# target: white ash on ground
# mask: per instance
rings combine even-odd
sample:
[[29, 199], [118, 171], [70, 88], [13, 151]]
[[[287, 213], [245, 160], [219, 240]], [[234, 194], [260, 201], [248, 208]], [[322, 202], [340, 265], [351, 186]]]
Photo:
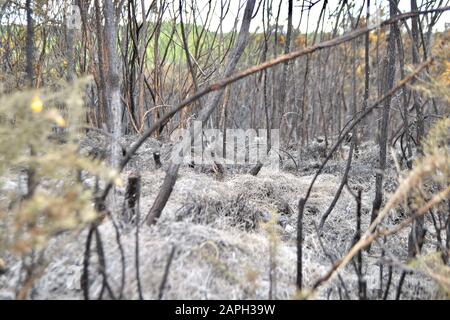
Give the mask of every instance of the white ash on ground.
[[[272, 298], [289, 299], [296, 295], [295, 285], [297, 256], [296, 241], [298, 200], [305, 194], [313, 175], [297, 172], [275, 171], [265, 168], [256, 176], [245, 174], [227, 174], [220, 180], [213, 175], [184, 166], [180, 171], [174, 190], [157, 224], [151, 227], [142, 224], [139, 235], [139, 260], [142, 294], [145, 299], [157, 299], [160, 292], [160, 286], [171, 249], [175, 247], [174, 257], [170, 267], [162, 299], [267, 299], [272, 286]], [[332, 267], [332, 262], [345, 255], [352, 243], [355, 231], [356, 217], [356, 201], [345, 188], [322, 230], [322, 240], [326, 253], [322, 250], [315, 227], [332, 201], [341, 179], [342, 170], [331, 173], [329, 169], [316, 182], [305, 210], [303, 258], [304, 288], [309, 288]], [[87, 230], [77, 235], [62, 235], [52, 240], [44, 255], [45, 269], [31, 292], [31, 299], [82, 299], [81, 278]], [[121, 254], [116, 241], [116, 234], [111, 222], [107, 219], [99, 228], [105, 253], [108, 281], [117, 299], [122, 282]], [[125, 279], [122, 299], [138, 299], [135, 260], [136, 228], [119, 223], [121, 227], [121, 241], [125, 257]], [[361, 175], [351, 175], [351, 186], [363, 189], [362, 210], [362, 231], [368, 227], [373, 196], [373, 169], [367, 159], [373, 152], [364, 154], [354, 161]], [[140, 211], [143, 220], [155, 199], [164, 178], [164, 168], [156, 169], [143, 165], [151, 160], [151, 156], [140, 153], [137, 158], [145, 169], [141, 171], [142, 181]], [[349, 292], [349, 297], [337, 289], [341, 281], [337, 278], [322, 288], [314, 298], [321, 299], [356, 298], [358, 281], [354, 268], [351, 264], [339, 274]], [[438, 297], [438, 289], [432, 281], [419, 274], [406, 276], [402, 299]], [[0, 298], [13, 298], [19, 276], [23, 274], [22, 263], [9, 256], [5, 257], [6, 271], [0, 277]], [[367, 263], [364, 272], [370, 298], [378, 298], [380, 247], [375, 243], [370, 253], [364, 252], [363, 258]], [[386, 247], [392, 249], [391, 255], [404, 262], [407, 256], [408, 229], [389, 239]], [[99, 273], [94, 240], [90, 271], [90, 297], [98, 297], [102, 287], [102, 278]], [[270, 249], [275, 246], [275, 283], [270, 283]], [[395, 269], [391, 285], [396, 286], [401, 271]], [[114, 212], [115, 221], [120, 223], [121, 202]], [[383, 283], [387, 282], [387, 271], [385, 267]], [[430, 243], [423, 250], [433, 250]], [[125, 182], [130, 170], [123, 173]], [[148, 146], [150, 150], [159, 150], [156, 146]], [[110, 298], [105, 290], [102, 298]], [[393, 298], [395, 293], [392, 289], [389, 298]], [[390, 176], [396, 179], [391, 167]], [[395, 223], [393, 218], [385, 223]], [[124, 195], [124, 188], [118, 193]]]

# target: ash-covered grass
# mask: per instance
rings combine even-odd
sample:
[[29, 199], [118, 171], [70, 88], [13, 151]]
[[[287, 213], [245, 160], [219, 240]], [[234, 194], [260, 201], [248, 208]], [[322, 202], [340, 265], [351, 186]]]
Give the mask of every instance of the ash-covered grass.
[[[151, 227], [141, 224], [139, 236], [139, 261], [142, 290], [144, 299], [157, 299], [160, 292], [160, 286], [170, 252], [175, 246], [175, 252], [163, 293], [163, 299], [268, 299], [270, 287], [275, 299], [292, 299], [296, 292], [295, 284], [297, 256], [296, 241], [298, 200], [305, 194], [315, 171], [303, 169], [321, 162], [318, 158], [297, 159], [298, 169], [293, 170], [286, 158], [280, 171], [265, 168], [256, 176], [228, 171], [220, 180], [213, 174], [194, 168], [182, 167], [173, 192], [157, 224]], [[316, 182], [305, 210], [303, 258], [304, 287], [309, 288], [331, 268], [333, 262], [345, 255], [351, 246], [355, 231], [356, 219], [356, 201], [344, 187], [340, 198], [325, 224], [321, 234], [324, 249], [320, 244], [315, 226], [332, 201], [341, 179], [346, 162], [335, 158]], [[77, 235], [62, 235], [52, 240], [43, 257], [46, 266], [31, 292], [31, 298], [50, 299], [83, 299], [80, 282], [87, 230]], [[146, 144], [123, 174], [124, 181], [131, 170], [141, 167], [142, 183], [140, 210], [143, 221], [151, 206], [164, 179], [164, 168], [155, 169], [151, 152], [163, 149], [154, 140]], [[351, 188], [363, 190], [362, 207], [362, 231], [368, 228], [372, 203], [377, 148], [367, 146], [356, 159], [348, 181]], [[136, 232], [135, 226], [121, 224], [120, 217], [124, 189], [120, 189], [114, 214], [121, 229], [121, 240], [125, 255], [125, 274], [123, 299], [138, 299], [135, 264]], [[105, 253], [108, 281], [117, 297], [122, 282], [121, 257], [116, 240], [116, 234], [111, 221], [105, 220], [99, 228]], [[365, 264], [363, 271], [367, 284], [369, 298], [376, 299], [378, 294], [381, 252], [380, 245], [375, 242], [371, 251], [362, 253]], [[402, 299], [437, 297], [437, 289], [432, 281], [420, 275], [415, 274], [406, 276]], [[7, 272], [0, 276], [0, 298], [13, 298], [19, 276], [23, 276], [22, 261], [6, 256]], [[393, 256], [404, 262], [407, 256], [407, 240], [409, 229], [388, 239], [385, 256]], [[102, 278], [99, 273], [94, 241], [90, 272], [91, 286], [91, 297], [97, 297], [101, 292]], [[314, 298], [321, 299], [347, 298], [343, 289], [337, 290], [341, 280], [337, 278], [321, 289]], [[357, 276], [351, 263], [340, 275], [352, 300], [357, 298]], [[385, 186], [389, 191], [397, 181], [395, 170], [391, 163]], [[270, 285], [270, 248], [275, 248], [275, 281]], [[394, 267], [391, 293], [388, 297], [393, 299], [401, 270]], [[383, 272], [383, 285], [386, 284], [388, 271], [386, 266]], [[385, 223], [395, 224], [395, 215]], [[424, 250], [434, 250], [429, 243]], [[166, 159], [167, 151], [162, 153], [162, 159]], [[105, 291], [102, 298], [109, 298]]]

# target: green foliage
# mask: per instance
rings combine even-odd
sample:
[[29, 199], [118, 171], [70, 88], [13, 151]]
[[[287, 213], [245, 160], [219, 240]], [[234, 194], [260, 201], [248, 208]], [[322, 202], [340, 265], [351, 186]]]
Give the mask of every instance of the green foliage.
[[[84, 125], [82, 92], [89, 79], [84, 79], [69, 85], [65, 85], [55, 92], [48, 90], [18, 92], [11, 95], [0, 95], [0, 181], [7, 181], [22, 176], [29, 176], [29, 172], [33, 172], [32, 179], [36, 187], [32, 193], [28, 189], [24, 198], [15, 192], [10, 192], [3, 199], [0, 208], [0, 249], [24, 254], [33, 249], [43, 248], [50, 238], [60, 232], [78, 229], [93, 221], [97, 215], [93, 207], [93, 192], [83, 185], [79, 178], [81, 172], [96, 176], [106, 181], [117, 178], [117, 174], [98, 161], [79, 154], [80, 136]], [[2, 190], [4, 185], [0, 184], [0, 194], [5, 194]]]
[[[169, 62], [173, 61], [186, 63], [186, 56], [184, 50], [181, 34], [181, 25], [179, 24], [173, 25], [173, 22], [162, 22], [161, 24], [157, 50], [159, 55], [158, 59], [162, 59], [164, 55]], [[219, 37], [212, 32], [200, 26], [196, 26], [191, 24], [185, 24], [184, 28], [185, 28], [190, 55], [195, 58], [197, 54], [199, 60], [203, 57], [208, 57], [212, 50], [214, 55], [219, 53], [219, 48], [220, 44]], [[147, 63], [151, 65], [155, 63], [155, 41], [151, 41], [146, 51], [146, 57]], [[223, 38], [224, 45], [229, 44], [233, 37], [232, 33], [224, 33]], [[151, 36], [156, 25], [150, 21], [148, 29], [149, 36]]]

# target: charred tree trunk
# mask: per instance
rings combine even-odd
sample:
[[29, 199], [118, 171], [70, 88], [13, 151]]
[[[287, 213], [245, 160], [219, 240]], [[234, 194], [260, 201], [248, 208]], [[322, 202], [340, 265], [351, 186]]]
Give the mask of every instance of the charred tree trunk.
[[102, 22], [101, 15], [99, 0], [95, 0], [94, 4], [95, 6], [96, 27], [97, 35], [97, 44], [98, 60], [99, 82], [97, 85], [98, 96], [97, 117], [97, 126], [101, 127], [103, 124], [107, 124], [110, 127], [108, 120], [109, 117], [107, 115], [109, 114], [108, 110], [106, 92], [106, 75], [105, 77], [106, 69], [106, 64], [104, 55], [103, 32]]
[[140, 207], [139, 209], [141, 186], [141, 177], [139, 173], [135, 173], [135, 172], [130, 174], [128, 178], [128, 182], [125, 194], [124, 205], [123, 220], [127, 223], [139, 223], [137, 217], [139, 213]]
[[111, 111], [112, 136], [111, 151], [111, 159], [110, 161], [113, 168], [118, 168], [120, 163], [121, 155], [121, 149], [119, 143], [119, 139], [121, 135], [121, 109], [120, 88], [119, 63], [117, 48], [117, 28], [116, 24], [114, 2], [111, 0], [106, 0], [104, 3], [105, 25], [105, 34], [108, 62], [107, 98], [109, 107]]
[[[409, 237], [409, 245], [408, 250], [410, 258], [415, 257], [420, 251], [422, 247], [425, 233], [424, 224], [424, 216], [422, 216], [414, 219]], [[421, 142], [424, 135], [424, 117], [422, 107], [420, 104], [420, 98], [417, 92], [413, 90], [413, 97], [414, 101], [413, 104], [416, 112], [417, 138], [416, 140], [418, 153], [422, 153]], [[413, 64], [419, 64], [419, 41], [418, 32], [420, 20], [418, 16], [412, 17], [412, 36], [413, 40], [412, 47], [412, 54]], [[411, 10], [416, 11], [418, 10], [416, 0], [411, 0]]]
[[[413, 16], [411, 22], [411, 30], [413, 43], [412, 44], [412, 60], [413, 64], [417, 65], [420, 61], [419, 54], [420, 43], [419, 42], [419, 25], [420, 21], [418, 16]], [[414, 102], [413, 105], [416, 112], [417, 137], [416, 141], [418, 146], [420, 152], [420, 142], [424, 134], [424, 119], [423, 112], [422, 108], [420, 104], [420, 98], [417, 92], [414, 90], [413, 95]], [[411, 11], [418, 11], [417, 2], [416, 0], [411, 0]], [[412, 83], [414, 83], [414, 79]]]
[[30, 88], [33, 87], [34, 71], [33, 67], [34, 61], [34, 35], [33, 16], [32, 18], [33, 11], [32, 7], [31, 0], [26, 0], [26, 17], [27, 21], [26, 34], [26, 70], [28, 85]]
[[[402, 90], [403, 116], [403, 127], [404, 132], [403, 134], [406, 140], [406, 146], [407, 154], [402, 154], [406, 158], [405, 160], [408, 168], [411, 169], [412, 167], [411, 159], [412, 157], [412, 149], [410, 141], [410, 133], [408, 116], [409, 114], [408, 108], [408, 104], [407, 89], [404, 87]], [[405, 79], [405, 75], [404, 58], [405, 58], [403, 45], [400, 30], [397, 28], [395, 32], [395, 36], [397, 41], [397, 46], [399, 54], [400, 75], [401, 79]], [[402, 139], [400, 139], [401, 148], [403, 153], [403, 148]]]
[[[378, 172], [376, 173], [375, 198], [373, 202], [373, 205], [371, 217], [371, 222], [373, 222], [377, 216], [382, 204], [383, 198], [383, 184], [384, 172], [386, 167], [387, 149], [388, 126], [389, 122], [391, 99], [393, 98], [389, 95], [385, 100], [383, 106], [380, 135], [379, 148], [379, 163]], [[397, 23], [395, 22], [390, 25], [390, 32], [388, 37], [387, 56], [385, 60], [384, 75], [385, 73], [384, 93], [388, 92], [393, 88], [395, 75], [395, 63], [396, 59], [395, 52], [395, 30]], [[396, 14], [397, 0], [390, 0], [390, 14], [391, 18]]]
[[[26, 0], [26, 16], [27, 20], [26, 35], [26, 62], [27, 84], [29, 88], [34, 88], [34, 36], [33, 15], [32, 17], [33, 12], [31, 0]], [[27, 193], [26, 198], [31, 198], [33, 195], [37, 184], [35, 174], [35, 169], [31, 164], [27, 171]], [[35, 151], [32, 145], [30, 145], [30, 155], [33, 156], [35, 155]]]
[[258, 174], [262, 168], [263, 166], [263, 162], [262, 164], [259, 160], [256, 165], [249, 171], [249, 175], [250, 174], [254, 176], [258, 175]]
[[[67, 71], [66, 78], [69, 83], [72, 82], [75, 76], [75, 63], [73, 55], [75, 30], [76, 25], [72, 25], [72, 22], [67, 20], [65, 26], [67, 35], [66, 46]], [[73, 13], [75, 12], [71, 12], [72, 8], [70, 8], [69, 12], [69, 16], [65, 19], [73, 19], [71, 15], [75, 14]], [[72, 6], [76, 6], [75, 1], [72, 1]]]
[[[369, 33], [365, 33], [365, 50], [364, 54], [365, 60], [365, 69], [364, 73], [365, 73], [364, 91], [363, 106], [363, 110], [367, 109], [370, 87], [370, 51], [369, 53], [370, 47], [370, 42]], [[370, 15], [370, 0], [367, 0], [366, 5], [366, 21], [367, 25], [369, 23]], [[364, 137], [365, 129], [365, 125], [367, 122], [367, 120], [365, 120], [362, 125], [362, 131], [361, 129], [362, 136], [362, 140]]]
[[[282, 122], [283, 120], [283, 115], [286, 109], [286, 102], [287, 90], [286, 86], [288, 75], [289, 68], [289, 64], [287, 61], [283, 66], [283, 72], [281, 80], [280, 89], [280, 95], [279, 118], [279, 126], [280, 130], [283, 130]], [[290, 52], [292, 33], [292, 22], [293, 4], [293, 0], [289, 0], [288, 5], [288, 24], [285, 42], [284, 54], [288, 54]]]

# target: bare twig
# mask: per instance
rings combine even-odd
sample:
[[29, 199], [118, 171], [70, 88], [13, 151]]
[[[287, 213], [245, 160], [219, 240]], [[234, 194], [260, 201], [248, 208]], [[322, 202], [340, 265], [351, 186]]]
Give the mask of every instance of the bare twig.
[[174, 257], [176, 247], [174, 246], [173, 246], [167, 261], [163, 277], [160, 285], [158, 297], [158, 300], [161, 300], [163, 296], [165, 288], [167, 281], [170, 268], [172, 261]]
[[298, 209], [297, 234], [297, 282], [296, 282], [298, 290], [302, 290], [302, 257], [303, 235], [303, 215], [305, 203], [305, 199], [302, 198], [299, 200]]

